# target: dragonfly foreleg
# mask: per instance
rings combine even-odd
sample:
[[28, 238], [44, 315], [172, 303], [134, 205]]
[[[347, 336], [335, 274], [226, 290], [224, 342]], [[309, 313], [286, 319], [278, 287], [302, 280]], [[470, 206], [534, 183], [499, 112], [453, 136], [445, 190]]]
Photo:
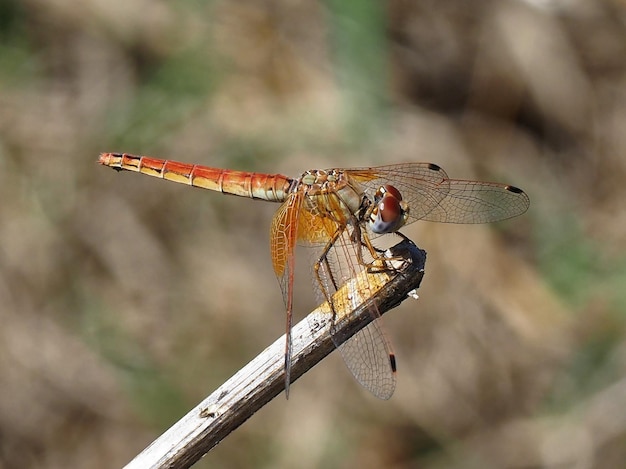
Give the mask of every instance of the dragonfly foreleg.
[[[383, 255], [387, 250], [380, 249], [374, 246], [368, 236], [365, 233], [363, 236], [362, 245], [367, 247], [374, 259], [372, 262], [367, 265], [367, 273], [382, 273], [386, 272], [388, 273], [393, 272], [397, 269], [389, 266], [388, 262], [398, 261], [402, 261], [405, 259], [401, 256], [395, 256]], [[394, 232], [394, 234], [398, 235], [405, 241], [412, 243], [410, 239], [398, 231]], [[376, 255], [372, 254], [376, 252]]]

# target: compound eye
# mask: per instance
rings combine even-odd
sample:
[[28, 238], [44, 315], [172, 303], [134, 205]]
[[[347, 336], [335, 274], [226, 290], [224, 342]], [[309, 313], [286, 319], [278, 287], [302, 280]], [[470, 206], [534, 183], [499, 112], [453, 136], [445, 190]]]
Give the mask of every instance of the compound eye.
[[383, 187], [385, 191], [385, 195], [390, 195], [397, 199], [398, 201], [402, 201], [402, 196], [399, 190], [392, 185], [387, 185], [383, 186]]
[[401, 201], [402, 199], [401, 193], [393, 186], [388, 184], [386, 185], [380, 186], [376, 192], [375, 196], [375, 200], [378, 201], [387, 196], [392, 196]]
[[384, 223], [394, 223], [400, 218], [402, 214], [402, 210], [398, 199], [394, 197], [390, 196], [385, 196], [381, 201], [378, 206], [380, 217]]
[[374, 209], [370, 216], [369, 226], [372, 232], [379, 234], [391, 233], [396, 231], [405, 223], [406, 219], [405, 212], [399, 200], [390, 195], [382, 198], [382, 199]]

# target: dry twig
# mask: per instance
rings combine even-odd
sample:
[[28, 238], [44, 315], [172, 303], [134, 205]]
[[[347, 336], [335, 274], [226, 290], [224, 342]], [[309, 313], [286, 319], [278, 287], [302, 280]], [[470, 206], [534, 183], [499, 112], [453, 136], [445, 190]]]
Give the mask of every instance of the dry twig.
[[[283, 335], [169, 429], [127, 465], [126, 469], [165, 468], [188, 468], [230, 433], [283, 390], [284, 384], [284, 349], [285, 339]], [[372, 316], [368, 311], [374, 301], [382, 315], [399, 304], [419, 286], [424, 273], [426, 252], [417, 248], [410, 240], [406, 239], [387, 251], [386, 255], [393, 258], [394, 270], [371, 272], [365, 270], [339, 290], [336, 294], [346, 296], [346, 288], [354, 295], [355, 285], [369, 284], [368, 297], [359, 299], [358, 306], [334, 326], [337, 334], [347, 340], [372, 321]], [[292, 381], [296, 380], [336, 348], [329, 333], [332, 315], [328, 304], [324, 303], [303, 320], [292, 328], [293, 352]], [[314, 331], [309, 324], [320, 324]]]

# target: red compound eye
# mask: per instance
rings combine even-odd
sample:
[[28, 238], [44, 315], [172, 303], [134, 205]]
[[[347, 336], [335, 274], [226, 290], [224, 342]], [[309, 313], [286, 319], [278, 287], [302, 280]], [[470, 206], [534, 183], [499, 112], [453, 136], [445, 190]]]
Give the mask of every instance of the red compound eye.
[[402, 210], [399, 201], [396, 197], [392, 196], [385, 196], [379, 204], [379, 215], [381, 219], [384, 223], [395, 224], [397, 220], [402, 216]]
[[389, 196], [393, 197], [401, 201], [402, 199], [401, 193], [393, 186], [388, 184], [386, 185], [380, 186], [376, 192], [375, 197], [375, 201], [379, 201], [383, 198]]
[[369, 218], [369, 227], [372, 232], [379, 234], [391, 233], [396, 231], [405, 224], [407, 219], [408, 209], [404, 207], [400, 200], [390, 193], [386, 193], [373, 209]]
[[402, 196], [400, 192], [392, 185], [386, 185], [384, 186], [380, 189], [384, 189], [385, 194], [383, 195], [390, 195], [397, 199], [398, 201], [402, 201]]

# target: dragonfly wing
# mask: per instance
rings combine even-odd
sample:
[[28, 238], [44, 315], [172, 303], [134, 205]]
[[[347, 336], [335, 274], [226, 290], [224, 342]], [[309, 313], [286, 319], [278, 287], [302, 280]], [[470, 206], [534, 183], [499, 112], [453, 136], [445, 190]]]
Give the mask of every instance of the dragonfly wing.
[[439, 205], [449, 192], [449, 180], [445, 171], [435, 164], [418, 162], [414, 163], [399, 164], [368, 168], [358, 168], [344, 170], [352, 181], [357, 183], [371, 200], [374, 200], [374, 196], [380, 187], [387, 184], [391, 184], [399, 191], [403, 198], [410, 206], [409, 223], [424, 218]]
[[298, 213], [302, 204], [303, 196], [302, 192], [295, 192], [290, 195], [273, 217], [270, 234], [270, 248], [273, 266], [280, 285], [286, 309], [286, 338], [285, 361], [285, 389], [287, 397], [289, 392], [292, 351], [291, 333], [293, 308], [293, 288], [295, 257], [294, 251], [298, 228]]
[[315, 245], [322, 246], [327, 244], [335, 233], [340, 229], [339, 224], [330, 218], [317, 216], [305, 209], [300, 210], [298, 222], [298, 231], [297, 240], [300, 245], [308, 246]]
[[372, 200], [374, 195], [380, 186], [390, 184], [397, 188], [410, 208], [408, 224], [421, 219], [429, 221], [452, 223], [484, 223], [502, 220], [520, 215], [528, 209], [530, 203], [528, 195], [514, 186], [496, 183], [449, 179], [445, 171], [435, 164], [419, 162], [367, 168], [358, 168], [345, 170], [349, 177], [358, 183]]
[[448, 180], [449, 188], [446, 195], [437, 206], [423, 217], [423, 220], [452, 223], [488, 223], [503, 220], [521, 215], [528, 209], [530, 202], [528, 195], [517, 187], [503, 184], [463, 180]]
[[[331, 300], [333, 307], [330, 329], [332, 340], [340, 351], [348, 368], [360, 384], [382, 400], [390, 398], [395, 388], [395, 358], [390, 344], [383, 332], [382, 321], [375, 305], [369, 309], [373, 322], [346, 341], [344, 336], [335, 331], [341, 329], [337, 327], [349, 313], [361, 306], [362, 301], [368, 299], [377, 290], [373, 280], [373, 275], [366, 272], [369, 265], [373, 262], [373, 258], [360, 242], [355, 242], [349, 227], [343, 227], [339, 233], [328, 234], [329, 246], [314, 246], [315, 255], [314, 284], [320, 301]], [[348, 286], [340, 298], [336, 294], [344, 285]], [[310, 324], [313, 329], [317, 324]], [[361, 236], [367, 235], [361, 232]]]
[[[392, 396], [396, 385], [396, 366], [395, 357], [390, 344], [384, 333], [382, 319], [378, 318], [341, 345], [338, 346], [346, 365], [358, 382], [378, 398], [386, 400]], [[374, 315], [379, 316], [378, 311], [371, 311]]]

